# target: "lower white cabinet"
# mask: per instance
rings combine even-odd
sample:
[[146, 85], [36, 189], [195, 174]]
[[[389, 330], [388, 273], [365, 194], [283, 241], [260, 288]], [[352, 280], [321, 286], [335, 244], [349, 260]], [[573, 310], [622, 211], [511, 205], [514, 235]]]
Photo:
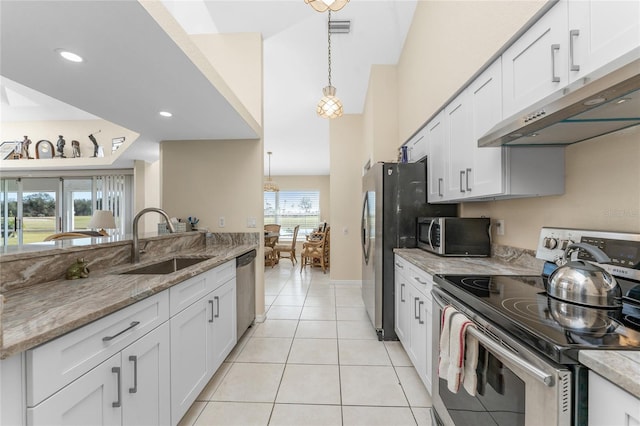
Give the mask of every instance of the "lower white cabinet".
[[[234, 276], [221, 285], [214, 274], [196, 278], [207, 280], [207, 287], [215, 289], [170, 318], [171, 339], [171, 424], [177, 424], [192, 404], [235, 345], [237, 341], [236, 314], [236, 284]], [[190, 286], [190, 280], [171, 289], [171, 296], [180, 292], [182, 286]]]
[[592, 371], [589, 371], [588, 426], [608, 426], [612, 425], [623, 426], [640, 426], [640, 399], [620, 388]]
[[169, 401], [170, 391], [169, 378], [166, 373], [169, 367], [169, 328], [166, 322], [120, 352], [111, 357], [36, 406], [27, 409], [27, 424], [32, 425], [165, 425], [170, 423]]
[[395, 327], [397, 335], [427, 390], [431, 393], [432, 377], [432, 347], [431, 343], [432, 331], [432, 298], [430, 294], [433, 282], [429, 275], [396, 255], [395, 260], [396, 309], [395, 316]]

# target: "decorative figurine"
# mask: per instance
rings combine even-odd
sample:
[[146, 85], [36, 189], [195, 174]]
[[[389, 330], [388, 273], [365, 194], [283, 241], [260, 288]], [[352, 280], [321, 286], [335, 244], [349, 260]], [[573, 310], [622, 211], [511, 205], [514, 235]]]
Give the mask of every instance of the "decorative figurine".
[[84, 258], [78, 258], [66, 271], [65, 277], [69, 280], [87, 278], [89, 275], [88, 261], [87, 263]]
[[[88, 137], [92, 142], [94, 146], [94, 153], [93, 157], [97, 157], [98, 155], [99, 150], [99, 146], [95, 137], [92, 133]], [[99, 133], [100, 131], [96, 132]]]
[[80, 145], [79, 141], [75, 140], [72, 140], [71, 145], [72, 145], [73, 157], [74, 158], [76, 158], [81, 157], [80, 146]]
[[59, 134], [59, 138], [57, 142], [57, 150], [59, 154], [60, 158], [66, 158], [66, 156], [64, 154], [64, 149], [66, 142], [61, 134], [60, 136]]
[[32, 142], [25, 134], [21, 149], [21, 154], [22, 158], [29, 159], [34, 159], [30, 155], [29, 151], [29, 147]]

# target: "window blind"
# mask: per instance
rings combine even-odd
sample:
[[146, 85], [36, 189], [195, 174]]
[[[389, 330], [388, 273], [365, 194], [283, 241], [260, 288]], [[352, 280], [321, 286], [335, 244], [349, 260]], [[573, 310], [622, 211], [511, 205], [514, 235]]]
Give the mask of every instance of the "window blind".
[[288, 237], [292, 238], [294, 227], [300, 225], [298, 237], [307, 235], [319, 226], [321, 221], [320, 202], [320, 192], [313, 190], [296, 191], [290, 190], [289, 191], [269, 192], [264, 192], [264, 224], [271, 224], [273, 223], [281, 225], [280, 236], [285, 239]]

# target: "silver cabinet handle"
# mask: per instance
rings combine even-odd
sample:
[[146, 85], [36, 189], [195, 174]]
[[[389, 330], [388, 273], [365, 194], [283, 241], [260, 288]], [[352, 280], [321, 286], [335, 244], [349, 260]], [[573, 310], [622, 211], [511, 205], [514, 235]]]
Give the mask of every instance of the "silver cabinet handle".
[[140, 322], [138, 321], [134, 321], [130, 323], [129, 327], [128, 327], [114, 335], [110, 336], [103, 337], [103, 339], [102, 340], [106, 342], [112, 340], [118, 336], [130, 330], [140, 324]]
[[552, 44], [551, 47], [551, 74], [552, 78], [551, 81], [555, 83], [556, 82], [560, 82], [560, 77], [555, 74], [555, 52], [560, 50], [560, 45], [558, 44]]
[[401, 302], [406, 302], [405, 298], [404, 297], [404, 290], [405, 284], [403, 283], [401, 283], [401, 287], [400, 296]]
[[439, 178], [438, 181], [438, 194], [441, 198], [443, 196], [442, 189], [443, 178]]
[[113, 402], [112, 403], [112, 407], [117, 408], [121, 406], [121, 371], [120, 367], [112, 367], [111, 371], [117, 375], [117, 401]]
[[401, 264], [396, 262], [395, 264], [398, 268], [403, 269], [404, 269], [404, 266]]
[[419, 319], [418, 312], [417, 303], [415, 303], [419, 301], [419, 297], [414, 297], [414, 319]]
[[427, 282], [425, 281], [420, 280], [420, 278], [416, 276], [413, 278], [418, 282], [423, 285], [427, 285]]
[[214, 316], [215, 318], [219, 318], [220, 311], [220, 307], [219, 300], [220, 300], [219, 296], [215, 296], [214, 299], [216, 302], [216, 314]]
[[129, 388], [129, 393], [137, 393], [137, 367], [138, 363], [137, 362], [137, 356], [132, 355], [130, 356], [129, 357], [129, 361], [135, 363], [133, 364], [134, 370], [134, 384], [132, 388]]
[[463, 187], [463, 178], [465, 174], [465, 172], [466, 171], [462, 170], [460, 172], [460, 183], [459, 188], [460, 186], [460, 192], [462, 193], [466, 192], [465, 191]]
[[574, 39], [579, 36], [580, 33], [578, 29], [573, 29], [575, 30], [570, 30], [570, 42], [569, 46], [570, 50], [570, 70], [573, 71], [579, 71], [581, 66], [574, 63]]
[[466, 190], [470, 192], [472, 190], [469, 185], [469, 177], [471, 173], [472, 169], [471, 168], [467, 168], [466, 171]]
[[424, 322], [421, 318], [422, 310], [421, 311], [421, 306], [424, 305], [424, 301], [420, 301], [418, 307], [418, 318], [419, 324], [424, 324]]
[[213, 323], [214, 321], [214, 307], [213, 300], [209, 300], [208, 302], [211, 308], [211, 316], [208, 322]]

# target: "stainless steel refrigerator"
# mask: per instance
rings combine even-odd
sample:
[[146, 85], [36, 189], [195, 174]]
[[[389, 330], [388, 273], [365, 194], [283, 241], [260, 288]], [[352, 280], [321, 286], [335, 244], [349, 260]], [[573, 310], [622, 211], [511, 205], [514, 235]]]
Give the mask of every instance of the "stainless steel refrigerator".
[[416, 248], [416, 218], [423, 216], [457, 216], [457, 204], [427, 204], [426, 162], [404, 163], [375, 163], [363, 177], [363, 202], [361, 224], [362, 264], [362, 296], [367, 312], [380, 340], [397, 340], [394, 325], [394, 248]]

